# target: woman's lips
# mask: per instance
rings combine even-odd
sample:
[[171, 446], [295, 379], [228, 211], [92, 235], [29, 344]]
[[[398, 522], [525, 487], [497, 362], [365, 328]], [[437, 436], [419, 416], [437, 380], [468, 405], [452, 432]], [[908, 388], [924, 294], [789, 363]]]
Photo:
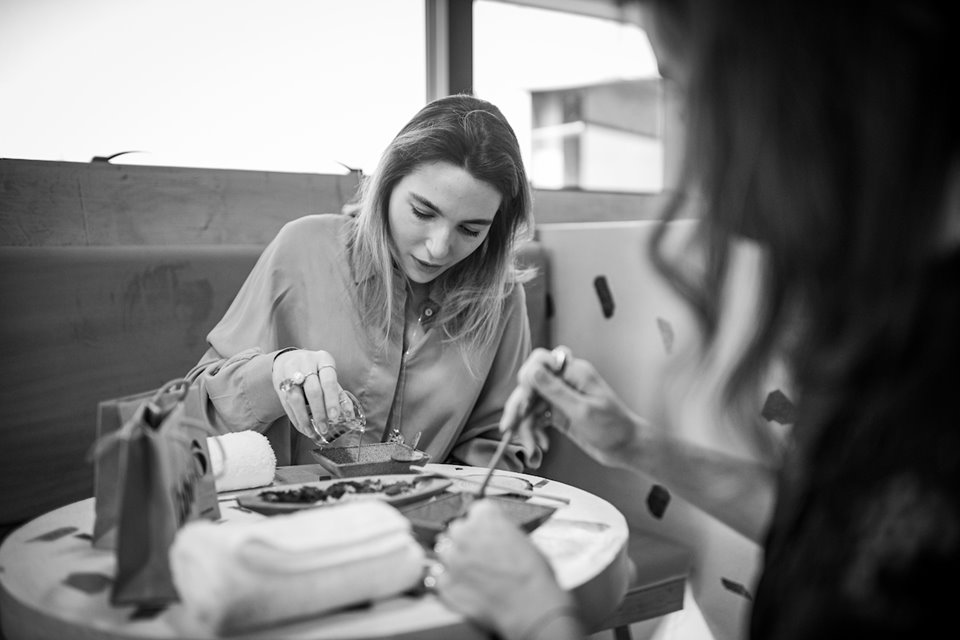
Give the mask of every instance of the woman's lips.
[[438, 265], [422, 261], [418, 258], [414, 257], [415, 262], [421, 269], [425, 271], [432, 272], [440, 270], [443, 268], [443, 265]]

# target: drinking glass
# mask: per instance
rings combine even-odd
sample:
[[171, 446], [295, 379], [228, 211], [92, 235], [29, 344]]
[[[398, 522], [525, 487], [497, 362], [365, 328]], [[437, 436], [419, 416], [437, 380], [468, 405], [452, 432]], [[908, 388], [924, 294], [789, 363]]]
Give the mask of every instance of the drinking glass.
[[314, 441], [321, 446], [328, 445], [346, 433], [353, 432], [358, 433], [361, 440], [366, 427], [366, 419], [362, 406], [357, 398], [347, 390], [341, 389], [339, 398], [340, 414], [338, 418], [332, 421], [325, 418], [319, 419], [311, 415], [311, 425], [315, 434]]

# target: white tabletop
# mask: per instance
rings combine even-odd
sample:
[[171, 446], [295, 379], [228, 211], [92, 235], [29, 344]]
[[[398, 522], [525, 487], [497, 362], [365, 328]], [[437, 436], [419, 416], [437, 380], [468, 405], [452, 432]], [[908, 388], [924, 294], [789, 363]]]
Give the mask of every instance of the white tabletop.
[[[0, 549], [0, 621], [7, 640], [42, 637], [85, 638], [180, 638], [170, 620], [177, 605], [153, 617], [134, 619], [135, 607], [115, 607], [108, 602], [116, 561], [113, 553], [92, 548], [90, 539], [94, 518], [94, 499], [90, 498], [56, 509], [28, 523], [8, 536]], [[530, 535], [534, 542], [549, 559], [562, 586], [574, 592], [589, 625], [599, 623], [616, 608], [626, 589], [628, 569], [626, 550], [629, 530], [622, 514], [608, 502], [576, 487], [530, 475], [497, 471], [497, 475], [524, 477], [540, 492], [569, 498], [569, 505], [533, 496], [530, 500], [560, 507], [548, 520]], [[257, 638], [277, 637], [329, 639], [418, 638], [484, 638], [484, 634], [429, 593], [419, 596], [403, 596], [380, 601], [367, 608], [349, 610], [274, 628], [266, 632], [234, 637]], [[233, 521], [268, 517], [237, 508], [230, 494], [221, 496], [221, 517]], [[426, 468], [452, 475], [477, 475], [482, 469], [450, 465], [430, 465]]]

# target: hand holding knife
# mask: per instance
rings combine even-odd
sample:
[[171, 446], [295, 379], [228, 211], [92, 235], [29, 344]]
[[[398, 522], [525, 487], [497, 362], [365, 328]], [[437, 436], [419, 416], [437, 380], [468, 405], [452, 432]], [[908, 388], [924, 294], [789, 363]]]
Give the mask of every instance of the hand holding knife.
[[[531, 396], [526, 407], [514, 420], [504, 432], [489, 465], [483, 482], [478, 490], [477, 497], [483, 498], [485, 491], [496, 467], [503, 455], [507, 446], [519, 425], [539, 408], [543, 406], [544, 402], [534, 391]], [[550, 351], [556, 361], [553, 370], [555, 376], [562, 376], [567, 364], [567, 353], [565, 349], [558, 347]]]

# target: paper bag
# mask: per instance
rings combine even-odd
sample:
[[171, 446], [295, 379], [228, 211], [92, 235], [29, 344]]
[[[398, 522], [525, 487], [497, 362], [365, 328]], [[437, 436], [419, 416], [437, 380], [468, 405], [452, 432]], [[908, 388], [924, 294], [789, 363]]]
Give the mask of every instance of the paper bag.
[[[93, 535], [93, 547], [100, 549], [113, 551], [116, 547], [116, 534], [118, 506], [120, 446], [118, 442], [114, 442], [112, 447], [108, 448], [101, 446], [93, 459], [95, 465], [94, 474], [95, 517]], [[97, 443], [108, 441], [106, 437], [119, 431], [123, 425], [129, 422], [140, 407], [158, 392], [154, 390], [129, 396], [101, 401], [98, 405], [97, 422]]]
[[[219, 510], [207, 440], [213, 430], [202, 420], [197, 389], [191, 390], [187, 381], [177, 379], [147, 397], [139, 396], [101, 403], [99, 427], [101, 431], [96, 447], [96, 513], [94, 545], [108, 549], [113, 539], [116, 550], [117, 568], [111, 600], [114, 604], [163, 605], [178, 599], [169, 570], [168, 552], [178, 529], [187, 521], [200, 518], [219, 519]], [[109, 421], [126, 418], [119, 429], [109, 432]]]

